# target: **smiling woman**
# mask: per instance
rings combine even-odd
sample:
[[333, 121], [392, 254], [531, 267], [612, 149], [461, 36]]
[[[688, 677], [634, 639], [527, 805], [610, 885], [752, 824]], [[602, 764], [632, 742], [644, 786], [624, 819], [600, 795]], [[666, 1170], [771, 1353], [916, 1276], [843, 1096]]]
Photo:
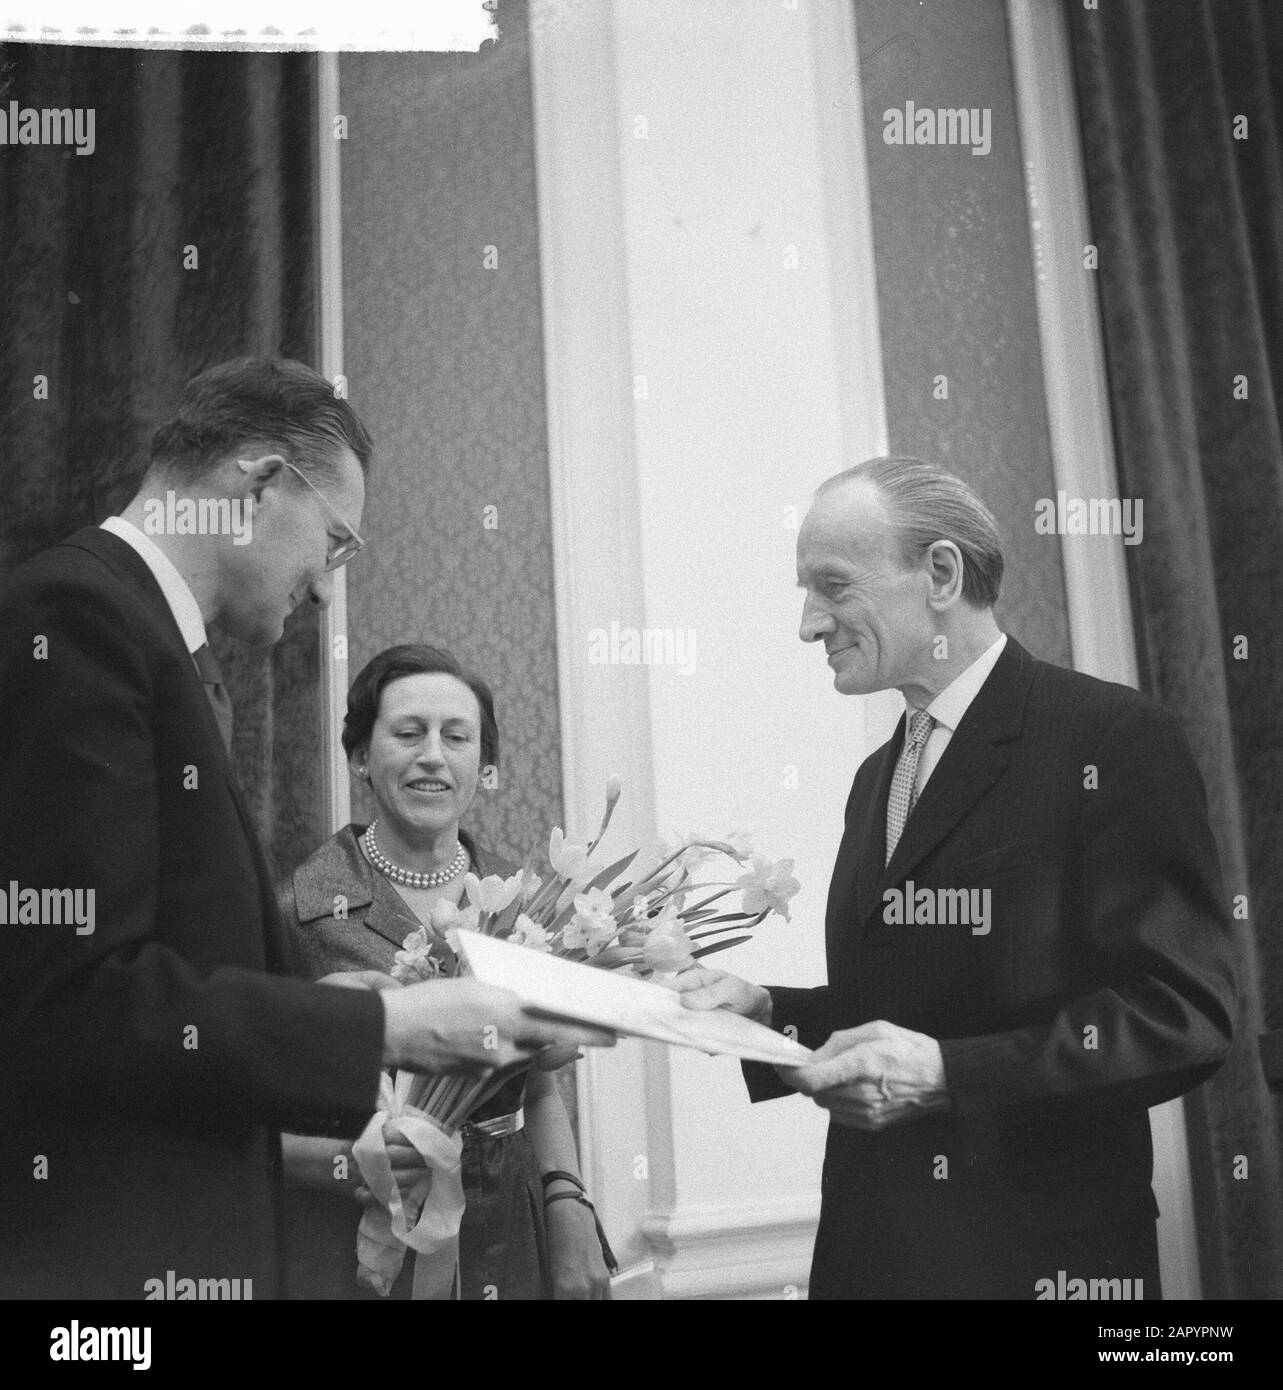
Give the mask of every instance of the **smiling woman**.
[[[342, 742], [354, 774], [369, 786], [378, 817], [368, 826], [348, 825], [294, 871], [280, 902], [303, 968], [315, 979], [342, 970], [390, 972], [406, 936], [424, 925], [438, 974], [451, 976], [459, 969], [455, 952], [430, 924], [434, 904], [461, 902], [466, 874], [511, 876], [517, 868], [479, 846], [459, 826], [475, 797], [481, 772], [499, 761], [499, 734], [490, 686], [444, 650], [422, 645], [400, 645], [377, 654], [358, 674], [349, 692]], [[510, 1079], [465, 1125], [462, 1164], [466, 1206], [459, 1242], [460, 1291], [465, 1299], [593, 1298], [605, 1295], [607, 1277], [591, 1209], [578, 1200], [547, 1200], [579, 1189], [577, 1159], [565, 1108], [550, 1071], [536, 1070]], [[360, 1180], [349, 1143], [286, 1134], [284, 1148], [287, 1175], [293, 1184], [289, 1205], [292, 1292], [295, 1297], [340, 1299], [369, 1297], [355, 1279]], [[388, 1143], [395, 1173], [406, 1191], [424, 1176], [415, 1152]], [[413, 1297], [414, 1260], [406, 1260], [391, 1297]]]
[[[371, 862], [400, 886], [425, 891], [415, 880], [433, 878], [429, 888], [447, 888], [452, 901], [458, 897], [466, 862], [459, 861], [458, 821], [473, 802], [482, 765], [494, 766], [498, 755], [498, 732], [490, 689], [480, 678], [465, 672], [451, 656], [429, 647], [397, 647], [378, 655], [358, 676], [352, 688], [342, 741], [356, 776], [368, 783], [380, 815], [362, 841]], [[414, 908], [427, 910], [431, 900], [412, 902]], [[409, 867], [388, 874], [387, 863]]]

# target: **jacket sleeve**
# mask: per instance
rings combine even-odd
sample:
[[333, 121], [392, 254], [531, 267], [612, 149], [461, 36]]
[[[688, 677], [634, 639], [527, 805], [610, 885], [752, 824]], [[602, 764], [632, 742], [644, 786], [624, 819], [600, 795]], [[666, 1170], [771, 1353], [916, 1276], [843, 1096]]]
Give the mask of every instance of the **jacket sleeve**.
[[[830, 990], [828, 986], [805, 988], [769, 986], [772, 1003], [772, 1026], [776, 1031], [787, 1033], [808, 1049], [818, 1049], [834, 1031], [830, 1018]], [[773, 1066], [765, 1063], [745, 1061], [741, 1064], [751, 1101], [757, 1102], [797, 1093], [783, 1083]]]
[[1082, 920], [1075, 943], [1094, 963], [1095, 987], [1064, 1003], [1045, 1024], [941, 1043], [949, 1092], [960, 1113], [990, 1112], [1051, 1102], [1072, 1107], [1076, 1099], [1153, 1106], [1182, 1094], [1205, 1081], [1224, 1060], [1232, 1035], [1236, 1001], [1233, 940], [1201, 778], [1176, 719], [1158, 707], [1137, 701], [1111, 723], [1094, 755], [1100, 785], [1080, 790]]
[[[382, 1051], [383, 1007], [375, 993], [320, 986], [247, 968], [198, 966], [167, 943], [170, 924], [158, 919], [160, 883], [155, 681], [121, 605], [93, 582], [48, 576], [12, 583], [0, 598], [0, 726], [6, 746], [0, 761], [0, 868], [6, 887], [94, 890], [94, 931], [16, 921], [12, 902], [0, 932], [5, 987], [0, 1026], [5, 1091], [29, 1111], [73, 1107], [87, 1118], [132, 1119], [164, 1126], [309, 1126], [356, 1134], [374, 1109]], [[208, 875], [208, 892], [217, 895], [221, 865], [218, 844], [193, 846], [193, 872]]]
[[[810, 988], [768, 986], [772, 999], [772, 1027], [779, 1031], [792, 1030], [791, 1035], [806, 1048], [819, 1049], [838, 1028], [850, 1026], [849, 1019], [840, 1022], [833, 1017], [833, 997], [831, 987], [827, 985]], [[757, 1062], [743, 1062], [742, 1066], [751, 1100], [755, 1102], [797, 1093], [784, 1084], [772, 1066]], [[854, 809], [871, 794], [871, 784], [877, 781], [879, 763], [876, 757], [867, 759], [857, 771], [845, 808], [845, 821], [849, 827]]]

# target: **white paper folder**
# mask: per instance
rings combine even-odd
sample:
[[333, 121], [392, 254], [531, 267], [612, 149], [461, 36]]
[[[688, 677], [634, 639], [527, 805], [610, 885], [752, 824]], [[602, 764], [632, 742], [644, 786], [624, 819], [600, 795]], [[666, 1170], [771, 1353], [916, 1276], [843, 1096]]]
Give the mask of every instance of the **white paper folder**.
[[783, 1035], [727, 1010], [695, 1011], [684, 1007], [676, 990], [633, 977], [566, 960], [504, 940], [462, 929], [457, 940], [475, 979], [511, 991], [534, 1013], [715, 1054], [788, 1066], [803, 1064], [813, 1055], [807, 1049]]

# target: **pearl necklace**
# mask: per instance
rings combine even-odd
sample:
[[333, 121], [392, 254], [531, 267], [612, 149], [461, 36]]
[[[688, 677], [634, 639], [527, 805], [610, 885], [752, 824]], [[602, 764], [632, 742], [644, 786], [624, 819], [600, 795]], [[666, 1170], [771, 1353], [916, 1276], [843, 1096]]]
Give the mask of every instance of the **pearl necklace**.
[[378, 849], [374, 836], [377, 819], [367, 829], [362, 839], [367, 854], [374, 867], [387, 878], [400, 885], [417, 889], [423, 889], [439, 887], [457, 877], [469, 865], [468, 851], [460, 844], [454, 857], [444, 869], [423, 873], [407, 870], [396, 866]]

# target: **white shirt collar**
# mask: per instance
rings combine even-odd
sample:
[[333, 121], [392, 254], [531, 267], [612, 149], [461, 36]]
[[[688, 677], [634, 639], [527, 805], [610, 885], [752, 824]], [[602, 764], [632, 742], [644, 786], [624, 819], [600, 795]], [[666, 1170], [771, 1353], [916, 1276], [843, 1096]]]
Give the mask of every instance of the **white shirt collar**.
[[134, 549], [154, 576], [168, 604], [189, 652], [194, 652], [207, 643], [207, 634], [200, 608], [190, 588], [178, 570], [164, 553], [146, 534], [119, 516], [111, 516], [101, 524], [101, 528], [115, 535]]
[[953, 732], [992, 671], [1007, 642], [1007, 634], [1000, 634], [999, 638], [945, 688], [926, 708], [936, 722]]

